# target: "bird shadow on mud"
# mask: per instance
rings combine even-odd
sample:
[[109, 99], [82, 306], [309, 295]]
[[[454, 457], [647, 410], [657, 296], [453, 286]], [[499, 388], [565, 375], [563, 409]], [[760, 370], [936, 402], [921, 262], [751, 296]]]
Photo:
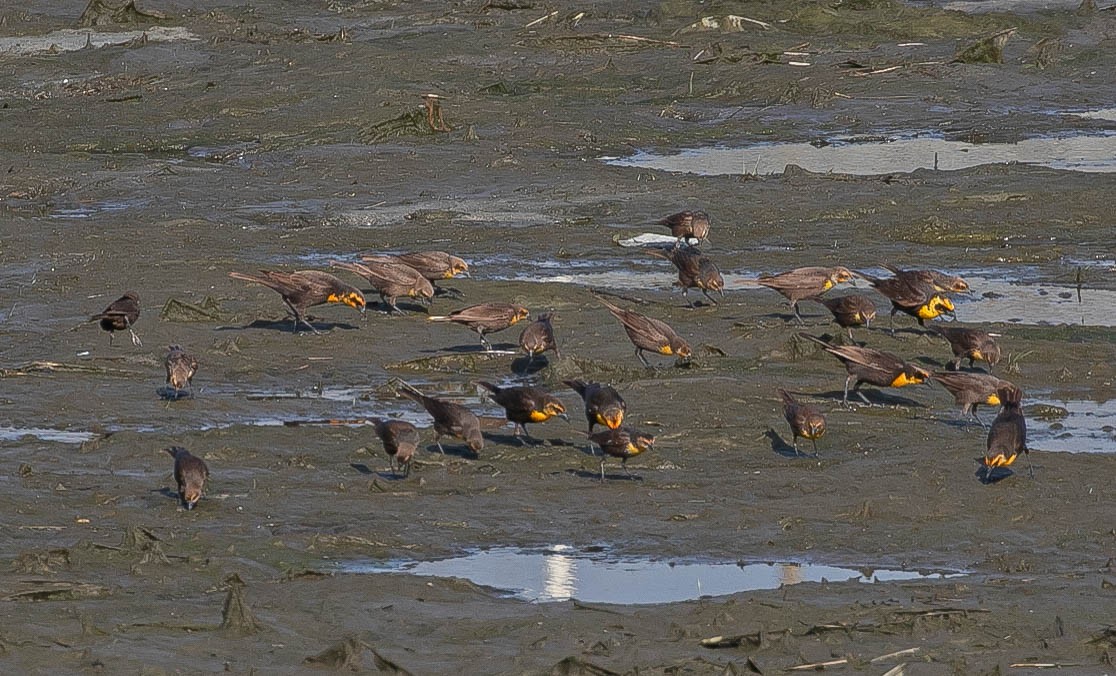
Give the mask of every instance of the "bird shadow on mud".
[[811, 453], [801, 453], [795, 449], [793, 445], [784, 440], [774, 429], [770, 428], [764, 434], [771, 442], [771, 448], [773, 452], [785, 458], [812, 458], [815, 456]]
[[510, 353], [514, 354], [517, 351], [518, 345], [510, 343], [492, 343], [492, 350], [487, 350], [481, 345], [477, 343], [466, 344], [425, 350], [421, 350], [422, 353], [430, 354], [445, 353], [467, 353], [490, 354]]
[[982, 464], [977, 470], [975, 475], [981, 483], [986, 485], [995, 483], [1014, 475], [1014, 471], [1006, 467], [988, 467]]
[[[598, 470], [574, 469], [567, 469], [566, 473], [582, 479], [591, 479], [601, 483], [601, 472]], [[644, 482], [643, 478], [637, 474], [628, 474], [620, 473], [618, 474], [610, 473], [606, 470], [604, 477], [604, 481], [619, 481]]]
[[[444, 455], [459, 458], [470, 460], [476, 460], [480, 458], [480, 454], [472, 451], [465, 445], [449, 444], [443, 443]], [[426, 452], [440, 456], [442, 453], [436, 444], [430, 444], [425, 447]]]
[[559, 447], [571, 447], [575, 445], [571, 442], [565, 439], [555, 438], [548, 439], [533, 436], [529, 437], [519, 436], [518, 437], [513, 434], [486, 432], [484, 435], [487, 441], [504, 446], [515, 448], [536, 448]]
[[179, 499], [179, 495], [177, 491], [168, 487], [159, 487], [161, 488], [152, 489], [151, 492], [162, 496], [168, 498], [178, 501]]
[[183, 389], [179, 390], [169, 386], [164, 386], [156, 389], [156, 394], [162, 399], [168, 401], [175, 401], [183, 399], [191, 399], [195, 396], [192, 391], [188, 389]]
[[376, 312], [385, 315], [402, 318], [410, 314], [429, 314], [429, 309], [420, 303], [397, 300], [396, 305], [404, 314], [395, 313], [387, 303], [383, 302], [375, 303], [376, 307], [369, 307], [369, 311]]
[[[243, 326], [225, 326], [217, 327], [217, 331], [263, 329], [288, 333], [295, 333], [292, 329], [293, 321], [288, 318], [283, 320], [273, 320], [257, 319]], [[324, 333], [335, 329], [358, 330], [360, 326], [342, 322], [327, 322], [319, 320], [311, 320], [311, 325], [320, 332]], [[300, 324], [298, 333], [311, 333], [304, 324]]]
[[407, 478], [401, 473], [394, 472], [390, 469], [380, 470], [374, 470], [367, 465], [362, 463], [350, 463], [349, 466], [361, 474], [368, 476], [374, 476], [378, 478], [391, 481], [402, 480]]
[[522, 356], [513, 360], [510, 367], [512, 373], [519, 375], [532, 375], [539, 372], [550, 366], [549, 360], [544, 356], [536, 356], [533, 360], [526, 356]]
[[[870, 406], [901, 406], [913, 408], [927, 408], [925, 405], [914, 400], [899, 396], [888, 394], [878, 389], [866, 388], [858, 391], [866, 396]], [[826, 392], [816, 393], [811, 396], [823, 399], [831, 399], [840, 402], [844, 395], [843, 391], [838, 390]], [[864, 406], [866, 402], [850, 389], [848, 399], [850, 407]]]

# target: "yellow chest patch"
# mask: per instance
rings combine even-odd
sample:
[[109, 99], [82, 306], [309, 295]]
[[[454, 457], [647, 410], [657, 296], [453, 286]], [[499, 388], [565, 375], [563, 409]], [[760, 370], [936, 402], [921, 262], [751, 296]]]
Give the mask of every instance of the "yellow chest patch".
[[544, 422], [550, 419], [553, 415], [544, 411], [535, 410], [530, 412], [528, 417], [531, 422]]
[[983, 360], [987, 361], [982, 352], [978, 349], [972, 349], [970, 353], [971, 358], [975, 360]]
[[335, 293], [330, 293], [327, 298], [327, 302], [334, 303], [342, 302], [342, 298]]
[[914, 384], [920, 384], [925, 380], [918, 376], [910, 377], [905, 373], [900, 373], [891, 383], [891, 387], [902, 387]]
[[823, 286], [823, 290], [827, 290], [833, 287], [834, 283], [830, 280], [828, 279], [824, 281]]
[[991, 394], [986, 398], [985, 403], [991, 406], [997, 406], [1001, 405], [1001, 401], [997, 394]]
[[942, 313], [941, 307], [933, 302], [918, 307], [917, 313], [920, 318], [926, 320], [933, 319], [939, 317]]
[[641, 453], [646, 449], [642, 449], [634, 444], [629, 442], [624, 450], [624, 454], [630, 457]]
[[659, 353], [665, 355], [674, 355], [670, 345], [664, 345], [659, 348]]
[[985, 465], [992, 468], [999, 467], [1006, 467], [1011, 465], [1015, 460], [1018, 455], [1014, 453], [1009, 456], [1001, 453], [994, 456], [985, 458]]

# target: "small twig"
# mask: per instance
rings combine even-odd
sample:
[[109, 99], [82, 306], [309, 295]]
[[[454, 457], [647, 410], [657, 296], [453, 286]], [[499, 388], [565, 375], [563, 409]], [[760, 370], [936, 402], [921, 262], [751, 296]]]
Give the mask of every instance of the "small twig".
[[1009, 665], [1012, 668], [1038, 668], [1042, 669], [1049, 668], [1059, 668], [1085, 666], [1082, 663], [1016, 663]]
[[786, 669], [789, 671], [823, 670], [827, 667], [848, 664], [848, 659], [846, 658], [836, 660], [799, 665]]
[[529, 28], [537, 25], [553, 17], [557, 16], [558, 11], [552, 11], [546, 15], [530, 22], [525, 25], [524, 28]]
[[871, 663], [876, 663], [888, 660], [897, 657], [915, 654], [920, 651], [920, 647], [914, 647], [902, 650], [901, 650], [876, 657], [868, 661]]

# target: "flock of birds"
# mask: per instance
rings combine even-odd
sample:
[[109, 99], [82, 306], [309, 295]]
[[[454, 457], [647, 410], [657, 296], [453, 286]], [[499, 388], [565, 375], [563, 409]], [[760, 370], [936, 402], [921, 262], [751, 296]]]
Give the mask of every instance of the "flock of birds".
[[[878, 312], [872, 298], [861, 293], [823, 297], [832, 288], [860, 276], [891, 302], [892, 333], [896, 313], [910, 314], [925, 328], [925, 322], [955, 312], [949, 293], [967, 293], [970, 287], [964, 279], [933, 270], [908, 270], [887, 266], [893, 276], [880, 278], [838, 267], [803, 267], [757, 278], [756, 283], [781, 293], [790, 303], [796, 320], [802, 323], [798, 304], [804, 300], [818, 301], [832, 313], [834, 322], [847, 331], [850, 344], [840, 344], [801, 332], [796, 335], [837, 358], [847, 369], [843, 403], [848, 406], [850, 391], [870, 405], [860, 386], [901, 387], [935, 380], [952, 394], [965, 415], [984, 425], [975, 412], [979, 405], [1002, 407], [988, 430], [986, 452], [976, 476], [988, 484], [1011, 475], [1010, 465], [1028, 448], [1019, 387], [990, 373], [1002, 356], [994, 334], [968, 327], [934, 327], [950, 344], [954, 358], [945, 370], [930, 372], [898, 356], [853, 342], [853, 327], [869, 327]], [[469, 273], [467, 261], [442, 251], [423, 251], [389, 255], [364, 255], [360, 263], [333, 261], [331, 266], [363, 278], [378, 293], [388, 312], [403, 314], [396, 301], [403, 296], [428, 305], [437, 293], [450, 294], [454, 290], [437, 287], [437, 282]], [[604, 383], [564, 380], [583, 399], [589, 441], [601, 449], [600, 478], [605, 481], [605, 457], [618, 457], [625, 472], [627, 460], [652, 448], [656, 437], [626, 426], [627, 406], [617, 389]], [[365, 293], [335, 275], [319, 270], [282, 271], [262, 270], [257, 273], [230, 272], [229, 277], [262, 285], [279, 293], [293, 321], [293, 332], [305, 327], [317, 334], [306, 313], [310, 307], [331, 303], [344, 304], [366, 313]], [[648, 251], [674, 264], [683, 296], [695, 288], [715, 305], [713, 294], [724, 295], [724, 280], [715, 263], [698, 248], [709, 236], [710, 218], [702, 211], [682, 211], [658, 221], [676, 238], [672, 246]], [[620, 322], [643, 365], [651, 367], [643, 352], [675, 357], [682, 364], [693, 354], [688, 342], [664, 321], [615, 305], [597, 292], [591, 293]], [[562, 402], [545, 388], [531, 385], [501, 386], [480, 380], [478, 384], [503, 408], [521, 442], [530, 437], [525, 427], [559, 417], [569, 420]], [[461, 440], [474, 455], [485, 447], [479, 417], [463, 405], [428, 395], [398, 380], [398, 393], [419, 403], [433, 419], [434, 442], [443, 454], [442, 436]], [[530, 318], [528, 309], [518, 304], [493, 302], [474, 305], [428, 320], [458, 324], [476, 332], [485, 351], [493, 349], [486, 337]], [[417, 427], [400, 419], [378, 419], [370, 421], [390, 460], [392, 471], [408, 475], [421, 438]], [[174, 474], [182, 506], [191, 510], [202, 496], [209, 472], [205, 462], [179, 446], [166, 449], [174, 458]], [[779, 388], [796, 455], [800, 438], [811, 440], [817, 457], [817, 441], [827, 431], [824, 413]], [[140, 315], [139, 296], [130, 291], [91, 318], [110, 334], [127, 330], [134, 345], [142, 344], [133, 328]], [[549, 350], [560, 356], [553, 325], [554, 313], [544, 313], [528, 324], [518, 339], [530, 362]], [[196, 358], [175, 344], [165, 356], [166, 383], [175, 398], [190, 389], [199, 365]], [[976, 361], [986, 362], [987, 372], [973, 370]], [[958, 370], [966, 358], [970, 370]]]

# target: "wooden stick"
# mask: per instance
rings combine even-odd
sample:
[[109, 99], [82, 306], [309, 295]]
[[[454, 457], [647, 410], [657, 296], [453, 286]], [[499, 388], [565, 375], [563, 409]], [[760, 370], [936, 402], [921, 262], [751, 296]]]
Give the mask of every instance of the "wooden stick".
[[788, 668], [788, 671], [822, 670], [827, 667], [848, 664], [848, 659], [846, 658], [836, 660], [800, 665]]

